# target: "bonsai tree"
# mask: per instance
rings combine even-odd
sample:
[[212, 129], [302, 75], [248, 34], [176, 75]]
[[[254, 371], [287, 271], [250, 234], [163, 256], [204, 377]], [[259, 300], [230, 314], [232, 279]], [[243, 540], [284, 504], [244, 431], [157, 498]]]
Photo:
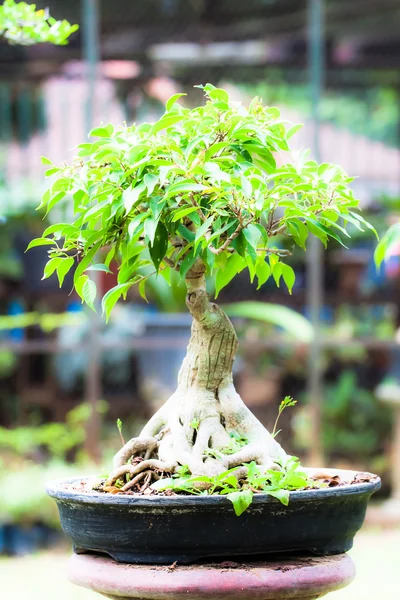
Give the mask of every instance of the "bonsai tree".
[[5, 0], [0, 7], [0, 35], [13, 44], [31, 45], [31, 44], [47, 42], [56, 45], [65, 45], [69, 36], [79, 28], [78, 25], [71, 25], [67, 20], [58, 21], [49, 15], [48, 10], [36, 10], [36, 5], [23, 2], [15, 2], [15, 0]]
[[[136, 285], [145, 299], [147, 277], [155, 273], [169, 282], [172, 271], [177, 271], [187, 287], [186, 304], [193, 318], [191, 338], [179, 375], [176, 391], [147, 424], [138, 437], [128, 441], [116, 455], [105, 489], [111, 489], [117, 481], [124, 492], [146, 475], [150, 478], [160, 472], [175, 474], [185, 472], [201, 477], [214, 477], [231, 469], [238, 477], [243, 476], [243, 465], [256, 464], [265, 470], [285, 468], [286, 455], [281, 446], [248, 409], [236, 391], [232, 379], [232, 367], [238, 343], [233, 325], [221, 308], [210, 300], [206, 285], [208, 277], [215, 276], [216, 296], [240, 272], [247, 270], [251, 281], [256, 280], [259, 288], [271, 277], [278, 287], [282, 280], [291, 293], [296, 274], [286, 260], [292, 249], [278, 247], [277, 236], [284, 236], [290, 247], [298, 246], [305, 250], [309, 233], [318, 237], [325, 246], [330, 237], [341, 243], [348, 224], [370, 227], [356, 210], [359, 205], [349, 186], [352, 180], [337, 166], [326, 163], [319, 165], [302, 153], [295, 159], [290, 155], [289, 142], [300, 126], [289, 126], [281, 117], [278, 109], [265, 106], [256, 97], [247, 108], [230, 100], [226, 91], [208, 84], [203, 87], [206, 104], [189, 110], [177, 102], [183, 94], [177, 94], [167, 102], [165, 114], [155, 123], [116, 127], [110, 124], [93, 129], [89, 141], [79, 146], [77, 158], [70, 165], [54, 166], [48, 158], [42, 161], [49, 167], [46, 174], [57, 177], [44, 195], [40, 207], [50, 212], [67, 196], [76, 220], [52, 225], [29, 246], [48, 245], [49, 260], [45, 268], [44, 278], [56, 272], [61, 285], [67, 272], [75, 266], [74, 287], [84, 303], [94, 310], [97, 297], [96, 284], [89, 277], [89, 271], [108, 271], [116, 265], [119, 283], [102, 297], [102, 308], [107, 320], [117, 301]], [[282, 406], [292, 403], [287, 398]]]

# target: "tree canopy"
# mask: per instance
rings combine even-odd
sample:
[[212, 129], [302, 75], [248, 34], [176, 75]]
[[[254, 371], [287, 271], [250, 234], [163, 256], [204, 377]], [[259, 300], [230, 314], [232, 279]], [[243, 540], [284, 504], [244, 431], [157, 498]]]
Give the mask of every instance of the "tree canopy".
[[[49, 257], [44, 277], [57, 273], [61, 285], [66, 274], [79, 261], [74, 274], [75, 289], [84, 302], [93, 308], [97, 289], [86, 272], [92, 270], [109, 272], [111, 264], [118, 264], [118, 284], [103, 297], [103, 310], [108, 317], [117, 300], [136, 284], [144, 297], [146, 277], [155, 272], [169, 281], [171, 269], [178, 270], [182, 278], [199, 258], [204, 264], [208, 273], [216, 276], [216, 296], [241, 270], [248, 269], [251, 281], [256, 278], [260, 288], [271, 276], [279, 287], [281, 278], [291, 292], [295, 279], [294, 271], [284, 260], [291, 253], [276, 246], [276, 236], [287, 236], [291, 244], [306, 249], [307, 236], [314, 233], [326, 247], [328, 239], [333, 238], [342, 244], [348, 233], [346, 227], [350, 223], [358, 228], [371, 227], [357, 211], [358, 202], [349, 186], [352, 180], [340, 167], [327, 163], [319, 164], [309, 159], [307, 151], [292, 157], [289, 145], [291, 138], [301, 126], [286, 123], [277, 108], [265, 106], [255, 97], [247, 108], [231, 100], [226, 91], [208, 84], [203, 87], [206, 98], [205, 105], [190, 109], [181, 105], [179, 101], [185, 94], [176, 94], [166, 102], [166, 112], [157, 122], [121, 126], [101, 125], [90, 132], [90, 140], [78, 146], [78, 153], [71, 165], [54, 166], [46, 157], [42, 161], [49, 167], [45, 175], [56, 177], [45, 193], [40, 207], [48, 213], [67, 197], [71, 201], [75, 220], [70, 223], [56, 223], [47, 228], [42, 237], [32, 241], [30, 247], [49, 244]], [[101, 249], [106, 249], [100, 262]]]

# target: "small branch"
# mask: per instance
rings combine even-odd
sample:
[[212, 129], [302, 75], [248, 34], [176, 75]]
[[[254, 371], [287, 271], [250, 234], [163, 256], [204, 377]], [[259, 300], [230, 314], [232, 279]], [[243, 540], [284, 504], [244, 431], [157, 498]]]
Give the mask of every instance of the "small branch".
[[290, 256], [292, 255], [292, 251], [286, 249], [268, 248], [257, 248], [257, 251], [264, 251], [268, 254], [271, 254], [281, 256]]
[[194, 196], [193, 192], [192, 191], [189, 195], [190, 198], [192, 202], [193, 206], [197, 207], [198, 211], [198, 213], [203, 222], [206, 221], [206, 217], [203, 212], [201, 208], [195, 199]]
[[275, 208], [273, 208], [270, 213], [268, 219], [267, 227], [267, 231], [270, 232], [272, 228], [274, 220], [274, 218]]
[[133, 283], [133, 285], [139, 284], [142, 281], [147, 279], [152, 276], [157, 274], [157, 271], [151, 271], [150, 273], [143, 275], [139, 276]]
[[165, 256], [162, 260], [168, 266], [178, 271], [179, 269], [178, 265], [171, 259]]
[[[268, 233], [269, 237], [273, 237], [279, 235], [280, 233], [284, 233], [287, 228], [286, 223], [284, 223], [281, 225], [276, 229], [268, 231]], [[279, 221], [278, 222], [279, 224]]]
[[236, 229], [226, 240], [220, 248], [215, 248], [211, 245], [208, 246], [208, 248], [213, 254], [218, 255], [227, 250], [231, 242], [238, 237], [243, 229], [244, 229], [251, 223], [252, 219], [250, 219], [244, 223], [240, 220], [239, 224]]

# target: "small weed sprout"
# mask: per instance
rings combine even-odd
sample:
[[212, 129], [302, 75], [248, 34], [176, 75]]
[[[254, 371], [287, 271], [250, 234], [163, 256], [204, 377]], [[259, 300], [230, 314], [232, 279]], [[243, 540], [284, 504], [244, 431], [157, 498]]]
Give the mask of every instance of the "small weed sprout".
[[278, 413], [271, 435], [275, 438], [280, 432], [281, 430], [277, 431], [277, 427], [280, 417], [282, 413], [286, 408], [295, 406], [297, 402], [297, 401], [293, 400], [293, 398], [289, 396], [286, 396], [282, 401], [279, 406]]
[[123, 447], [125, 445], [124, 436], [123, 438], [122, 429], [122, 422], [120, 418], [118, 418], [116, 422], [119, 433]]

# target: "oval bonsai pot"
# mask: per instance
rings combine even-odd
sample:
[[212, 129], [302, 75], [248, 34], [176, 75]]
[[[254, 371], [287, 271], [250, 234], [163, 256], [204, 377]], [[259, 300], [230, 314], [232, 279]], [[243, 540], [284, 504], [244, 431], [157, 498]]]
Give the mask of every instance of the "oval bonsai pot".
[[[71, 540], [77, 553], [94, 552], [107, 554], [118, 562], [145, 564], [191, 563], [201, 559], [243, 557], [251, 555], [266, 555], [298, 552], [322, 556], [343, 553], [352, 547], [354, 536], [363, 523], [369, 498], [380, 486], [380, 478], [374, 475], [372, 481], [329, 488], [291, 492], [288, 507], [266, 494], [256, 494], [250, 507], [239, 517], [235, 515], [231, 501], [223, 496], [196, 496], [182, 495], [170, 496], [114, 495], [97, 492], [83, 493], [69, 489], [67, 484], [79, 483], [83, 478], [53, 482], [47, 488], [47, 493], [57, 501], [63, 530]], [[341, 476], [344, 481], [352, 481], [356, 471], [325, 470], [328, 474]]]

